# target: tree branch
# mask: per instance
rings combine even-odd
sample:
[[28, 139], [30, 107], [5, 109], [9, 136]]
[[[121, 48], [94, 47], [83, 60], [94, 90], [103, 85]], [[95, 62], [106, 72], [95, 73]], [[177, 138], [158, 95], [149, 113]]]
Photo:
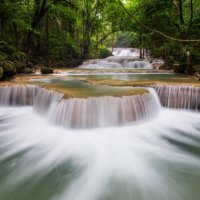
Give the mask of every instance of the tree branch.
[[156, 33], [166, 38], [174, 41], [183, 42], [200, 42], [200, 39], [187, 39], [189, 40], [185, 39], [175, 38], [176, 37], [169, 36], [162, 32], [153, 28], [151, 28], [148, 26], [144, 24], [139, 21], [127, 11], [127, 10], [124, 6], [122, 2], [119, 0], [117, 0], [119, 4], [120, 4], [122, 8], [132, 21], [136, 22], [137, 23], [144, 28], [148, 30]]
[[120, 31], [118, 30], [113, 30], [103, 36], [98, 42], [97, 45], [101, 44], [107, 37], [113, 33]]

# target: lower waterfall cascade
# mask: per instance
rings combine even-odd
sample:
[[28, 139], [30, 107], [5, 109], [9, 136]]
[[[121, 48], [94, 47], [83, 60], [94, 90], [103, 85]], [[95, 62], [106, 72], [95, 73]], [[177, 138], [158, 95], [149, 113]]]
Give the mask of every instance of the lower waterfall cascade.
[[120, 125], [137, 121], [150, 119], [158, 113], [160, 105], [159, 100], [162, 106], [169, 108], [174, 108], [196, 110], [196, 111], [200, 110], [200, 88], [193, 86], [151, 86], [155, 89], [148, 88], [148, 93], [142, 95], [138, 95], [118, 97], [107, 96], [101, 97], [90, 97], [85, 99], [77, 98], [64, 99], [63, 94], [49, 90], [36, 86], [29, 85], [27, 86], [10, 86], [0, 87], [0, 105], [11, 105], [15, 106], [20, 105], [33, 105], [33, 110], [42, 115], [46, 115], [49, 122], [56, 125], [61, 125], [70, 128], [91, 128], [107, 126]]
[[169, 108], [186, 109], [192, 110], [196, 110], [196, 111], [200, 110], [200, 87], [194, 86], [183, 86], [167, 85], [161, 86], [163, 85], [157, 85], [159, 86], [155, 86], [155, 88], [161, 102], [162, 106]]
[[48, 118], [51, 123], [60, 125], [72, 128], [91, 128], [117, 125], [121, 125], [132, 122], [137, 121], [150, 119], [157, 114], [159, 110], [159, 106], [155, 98], [151, 92], [146, 94], [141, 95], [137, 95], [122, 97], [93, 97], [86, 99], [82, 99], [74, 98], [66, 100], [62, 99], [59, 103], [55, 102], [52, 105], [50, 109]]
[[64, 99], [63, 94], [42, 88], [38, 86], [13, 86], [0, 87], [0, 91], [4, 91], [0, 97], [0, 101], [1, 105], [32, 105], [35, 112], [42, 115], [47, 115], [48, 121], [54, 124], [65, 126], [69, 128], [91, 128], [105, 126], [120, 125], [128, 123], [145, 119], [150, 119], [157, 113], [159, 109], [159, 105], [153, 90], [149, 89], [148, 93], [141, 95], [137, 95], [121, 97], [113, 97], [109, 96], [101, 97], [90, 97], [86, 99], [76, 98]]
[[[108, 96], [83, 99], [72, 98], [64, 99], [63, 94], [51, 91], [41, 87], [40, 86], [13, 86], [0, 87], [0, 200], [107, 200], [184, 200], [199, 200], [200, 192], [199, 188], [200, 180], [200, 129], [199, 106], [199, 88], [195, 86], [163, 86], [157, 85], [147, 88], [148, 92], [142, 95], [119, 97], [112, 97]], [[142, 123], [128, 123], [136, 120]], [[180, 102], [180, 98], [184, 98], [184, 103]], [[177, 100], [170, 101], [171, 96]], [[186, 98], [186, 94], [191, 96]]]
[[39, 87], [38, 86], [34, 86], [30, 85], [31, 86], [4, 86], [0, 87], [0, 105], [11, 105], [15, 106], [24, 105], [33, 105], [34, 100], [39, 89]]

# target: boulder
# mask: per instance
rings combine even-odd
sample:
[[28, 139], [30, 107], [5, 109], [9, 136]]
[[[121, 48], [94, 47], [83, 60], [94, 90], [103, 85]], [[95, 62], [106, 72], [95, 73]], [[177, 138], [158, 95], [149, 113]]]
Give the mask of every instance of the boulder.
[[29, 68], [25, 68], [23, 71], [23, 73], [27, 74], [31, 74], [35, 72], [33, 70]]
[[41, 73], [44, 74], [50, 74], [54, 72], [52, 68], [42, 67], [41, 69]]
[[0, 66], [3, 70], [3, 76], [11, 76], [15, 74], [16, 74], [16, 69], [13, 62], [9, 61], [1, 61], [0, 64]]
[[14, 65], [17, 73], [23, 73], [23, 72], [25, 68], [25, 64], [22, 62], [17, 61], [13, 63], [15, 64]]

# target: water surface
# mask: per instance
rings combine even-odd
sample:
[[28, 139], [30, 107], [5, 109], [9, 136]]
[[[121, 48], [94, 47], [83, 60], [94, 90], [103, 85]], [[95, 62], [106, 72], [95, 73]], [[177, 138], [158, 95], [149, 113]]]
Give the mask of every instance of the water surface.
[[31, 107], [12, 108], [4, 107], [0, 107], [0, 199], [5, 200], [99, 200], [162, 200], [199, 200], [200, 192], [200, 121], [199, 114], [187, 111], [182, 111], [162, 109], [158, 117], [142, 124], [117, 127], [103, 128], [91, 130], [76, 130], [64, 129], [52, 126], [43, 118], [34, 113]]

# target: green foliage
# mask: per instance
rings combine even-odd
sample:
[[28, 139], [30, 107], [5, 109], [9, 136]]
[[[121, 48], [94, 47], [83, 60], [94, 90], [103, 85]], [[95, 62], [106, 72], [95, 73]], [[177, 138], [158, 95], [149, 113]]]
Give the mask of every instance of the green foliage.
[[[40, 60], [47, 63], [50, 61], [57, 62], [76, 63], [72, 60], [90, 59], [88, 58], [104, 57], [110, 55], [108, 48], [113, 46], [124, 47], [138, 47], [142, 49], [148, 49], [153, 57], [163, 58], [166, 62], [171, 64], [179, 62], [181, 67], [185, 72], [186, 52], [190, 52], [192, 61], [195, 65], [199, 63], [199, 55], [200, 43], [182, 43], [170, 40], [152, 30], [155, 29], [171, 37], [183, 39], [191, 39], [200, 38], [200, 0], [172, 0], [174, 1], [130, 0], [122, 1], [130, 16], [128, 16], [117, 0], [61, 0], [57, 1], [47, 0], [7, 0], [5, 1], [0, 1], [0, 60], [7, 60], [23, 62], [27, 62], [29, 58], [36, 62]], [[145, 28], [147, 25], [150, 29]]]
[[137, 34], [136, 34], [133, 32], [119, 32], [116, 37], [116, 39], [115, 46], [118, 47], [134, 47], [132, 46], [138, 47], [139, 45], [137, 40], [138, 40]]
[[98, 57], [101, 58], [105, 58], [112, 55], [112, 52], [107, 48], [103, 46], [99, 48]]

